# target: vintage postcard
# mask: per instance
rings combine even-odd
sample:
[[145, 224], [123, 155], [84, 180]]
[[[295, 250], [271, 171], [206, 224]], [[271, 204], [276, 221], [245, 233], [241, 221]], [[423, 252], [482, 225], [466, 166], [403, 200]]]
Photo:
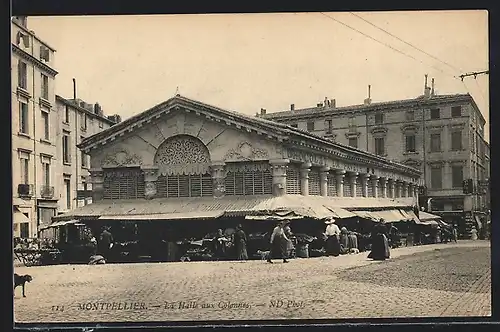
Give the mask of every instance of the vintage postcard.
[[381, 318], [491, 316], [489, 86], [488, 11], [408, 11], [404, 12], [338, 12], [196, 15], [11, 17], [12, 117], [14, 313], [16, 323], [182, 322]]

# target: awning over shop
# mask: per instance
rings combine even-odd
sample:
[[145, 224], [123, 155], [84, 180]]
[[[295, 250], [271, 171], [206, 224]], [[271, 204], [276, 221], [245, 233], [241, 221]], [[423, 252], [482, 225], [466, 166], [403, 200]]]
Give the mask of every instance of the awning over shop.
[[102, 216], [97, 219], [101, 220], [132, 220], [136, 221], [159, 220], [172, 220], [195, 219], [214, 219], [220, 217], [224, 214], [224, 211], [201, 211], [197, 212], [174, 213], [160, 214], [152, 214], [130, 215], [118, 215]]
[[13, 222], [16, 223], [29, 223], [30, 221], [30, 219], [15, 206], [13, 208]]
[[416, 220], [415, 221], [416, 224], [425, 225], [433, 225], [438, 226], [439, 224], [440, 223], [436, 220], [427, 220], [425, 221], [419, 220], [418, 219]]
[[85, 225], [83, 224], [79, 224], [79, 220], [70, 220], [66, 221], [63, 221], [55, 222], [51, 224], [44, 227], [41, 227], [40, 230], [57, 227], [67, 225], [71, 225], [69, 224], [76, 225]]
[[411, 210], [405, 211], [407, 210], [399, 210], [402, 215], [405, 216], [406, 220], [411, 220], [415, 221], [419, 219], [418, 218], [415, 213]]

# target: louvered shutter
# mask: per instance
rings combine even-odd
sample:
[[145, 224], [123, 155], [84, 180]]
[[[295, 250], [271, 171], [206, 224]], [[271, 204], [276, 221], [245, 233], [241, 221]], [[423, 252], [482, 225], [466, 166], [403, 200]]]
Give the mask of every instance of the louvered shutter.
[[299, 194], [301, 193], [300, 188], [300, 176], [299, 171], [295, 165], [291, 165], [287, 168], [286, 175], [286, 190], [287, 194]]
[[356, 180], [356, 195], [357, 197], [361, 197], [363, 196], [363, 192], [362, 183], [360, 179], [358, 177]]
[[236, 195], [235, 194], [235, 173], [233, 172], [228, 172], [225, 179], [225, 195], [232, 196]]
[[211, 174], [207, 173], [207, 174], [202, 175], [201, 180], [202, 189], [201, 190], [201, 196], [205, 196], [203, 197], [209, 196], [213, 196], [213, 183], [212, 179]]
[[309, 191], [309, 195], [320, 195], [320, 178], [319, 171], [316, 169], [312, 169], [309, 173], [309, 187], [308, 185]]
[[271, 171], [268, 169], [263, 172], [263, 194], [270, 195], [268, 194], [272, 194], [273, 179]]
[[249, 171], [245, 171], [247, 172], [242, 172], [243, 174], [243, 194], [246, 195], [253, 195], [254, 189], [254, 176], [255, 172]]
[[241, 172], [235, 172], [235, 177], [234, 175], [235, 183], [235, 195], [243, 195], [244, 193], [244, 174]]
[[259, 170], [260, 171], [254, 171], [252, 175], [253, 175], [253, 195], [262, 195], [264, 192], [264, 172]]
[[328, 196], [338, 196], [337, 191], [337, 184], [335, 175], [330, 175], [329, 173], [328, 178]]
[[374, 197], [373, 186], [371, 183], [368, 183], [367, 197]]
[[201, 175], [193, 175], [189, 177], [190, 187], [190, 197], [201, 197], [202, 189], [202, 180]]
[[349, 178], [347, 178], [344, 180], [343, 191], [343, 196], [346, 197], [351, 197], [352, 195], [352, 191], [351, 182]]
[[382, 197], [383, 195], [382, 185], [379, 183], [377, 183], [377, 195], [378, 197]]

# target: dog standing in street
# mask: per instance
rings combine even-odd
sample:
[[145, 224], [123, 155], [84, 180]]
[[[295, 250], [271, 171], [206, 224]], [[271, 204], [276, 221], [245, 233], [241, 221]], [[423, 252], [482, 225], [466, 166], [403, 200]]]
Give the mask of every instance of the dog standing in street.
[[19, 286], [22, 286], [22, 296], [25, 297], [26, 297], [25, 292], [25, 284], [30, 282], [34, 279], [29, 275], [22, 275], [14, 274], [14, 291], [15, 293], [15, 289]]

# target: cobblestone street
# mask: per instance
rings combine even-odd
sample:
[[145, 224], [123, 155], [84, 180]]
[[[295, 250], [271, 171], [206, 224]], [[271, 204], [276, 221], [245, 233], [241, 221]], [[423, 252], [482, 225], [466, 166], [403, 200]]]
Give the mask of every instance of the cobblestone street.
[[200, 320], [310, 319], [443, 316], [490, 316], [491, 309], [490, 243], [485, 241], [464, 241], [457, 244], [442, 244], [401, 248], [391, 251], [391, 260], [383, 262], [374, 262], [366, 258], [367, 253], [343, 256], [292, 260], [286, 265], [277, 260], [273, 266], [262, 261], [119, 264], [101, 265], [74, 265], [35, 267], [16, 267], [16, 273], [33, 275], [33, 280], [26, 288], [26, 298], [21, 298], [21, 290], [17, 288], [14, 300], [16, 322], [70, 322]]

